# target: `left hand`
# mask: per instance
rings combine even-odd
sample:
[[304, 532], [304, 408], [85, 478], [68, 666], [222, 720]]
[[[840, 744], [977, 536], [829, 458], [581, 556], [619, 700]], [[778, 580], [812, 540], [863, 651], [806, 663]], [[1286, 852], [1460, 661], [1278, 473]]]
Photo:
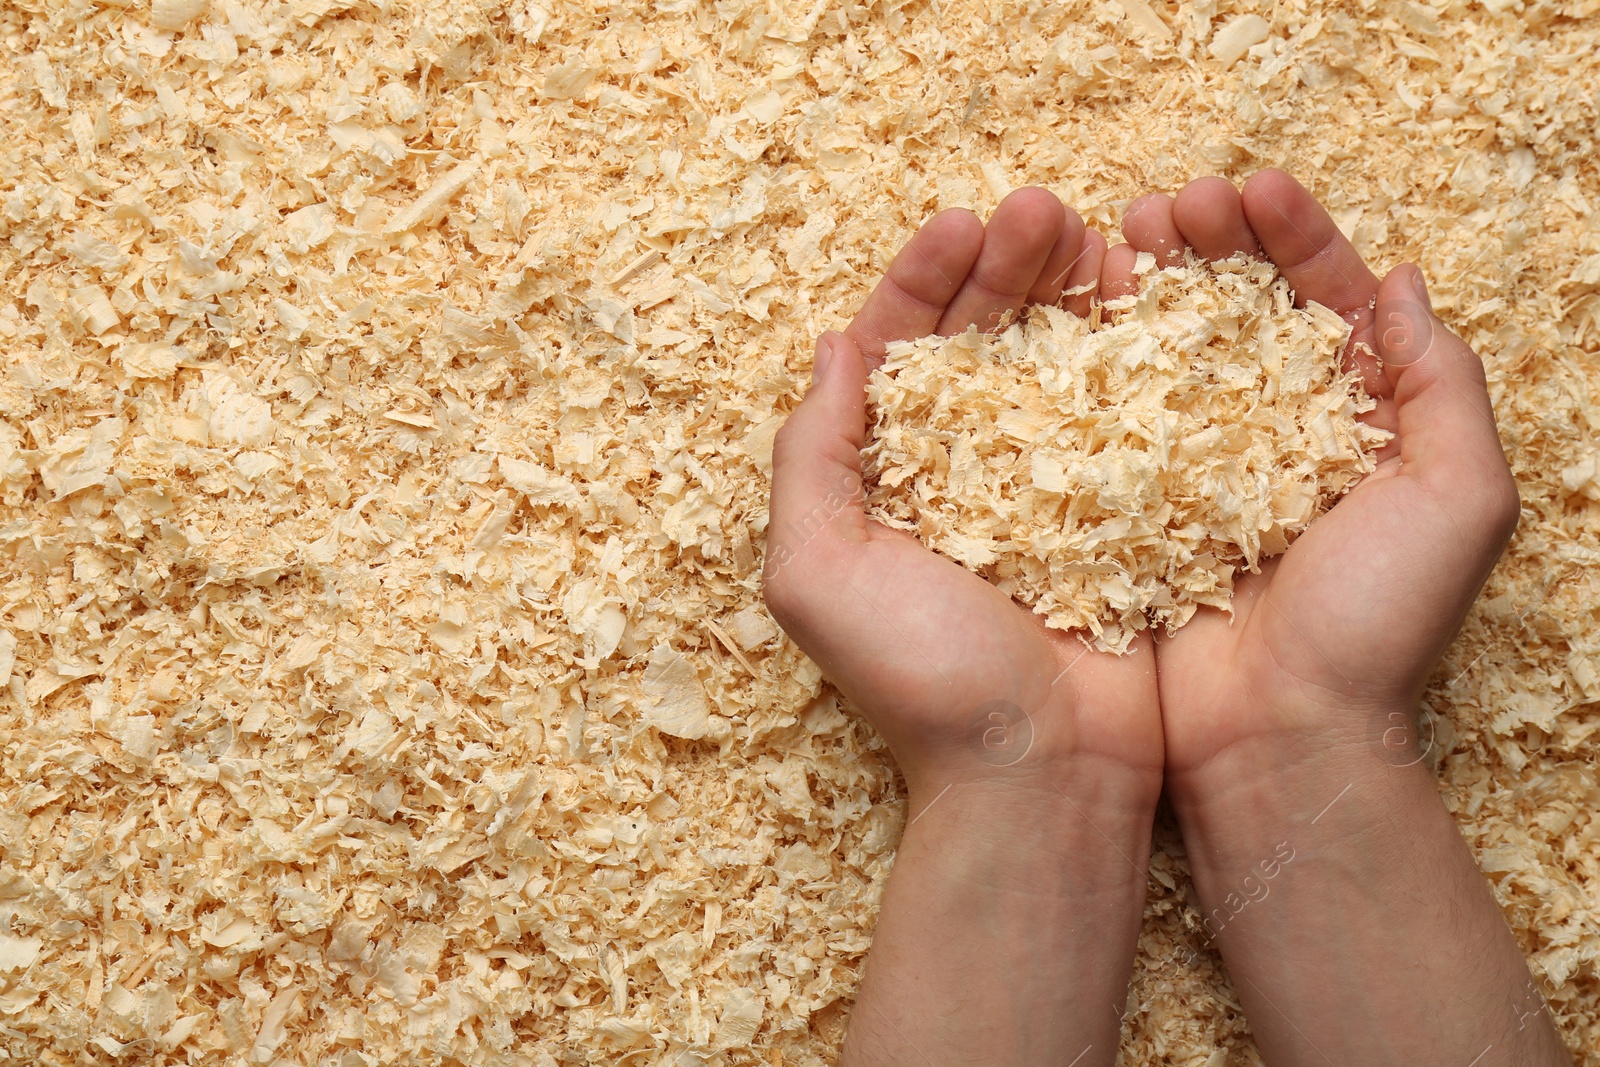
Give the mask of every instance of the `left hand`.
[[[986, 227], [971, 213], [954, 209], [933, 217], [895, 259], [858, 316], [843, 333], [829, 332], [820, 340], [810, 389], [775, 441], [764, 585], [767, 604], [783, 628], [887, 739], [914, 794], [959, 780], [1036, 771], [1052, 784], [1086, 759], [1133, 775], [1151, 806], [1159, 790], [1162, 744], [1150, 637], [1144, 634], [1125, 657], [1093, 651], [1077, 636], [1048, 628], [1041, 618], [962, 566], [923, 547], [915, 538], [866, 518], [859, 457], [866, 436], [865, 383], [890, 341], [997, 325], [1003, 315], [1032, 302], [1056, 303], [1064, 290], [1095, 283], [1106, 243], [1046, 190], [1015, 191], [997, 209]], [[1028, 722], [987, 716], [997, 701], [1021, 710]], [[1092, 291], [1068, 297], [1072, 310], [1087, 312]]]

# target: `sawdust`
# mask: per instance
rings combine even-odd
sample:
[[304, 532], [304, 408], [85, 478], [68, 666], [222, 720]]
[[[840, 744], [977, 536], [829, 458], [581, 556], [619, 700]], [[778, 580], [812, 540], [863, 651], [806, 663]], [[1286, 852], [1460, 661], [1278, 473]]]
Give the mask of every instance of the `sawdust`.
[[[817, 1063], [831, 1060], [905, 814], [892, 762], [759, 607], [771, 436], [802, 391], [814, 337], [847, 321], [898, 246], [937, 208], [990, 209], [1009, 187], [1043, 182], [1107, 231], [1133, 195], [1279, 164], [1305, 177], [1375, 267], [1420, 261], [1442, 311], [1486, 357], [1500, 425], [1524, 493], [1523, 526], [1429, 690], [1441, 782], [1574, 1048], [1600, 1064], [1600, 787], [1594, 772], [1600, 711], [1600, 492], [1594, 448], [1600, 407], [1600, 192], [1594, 139], [1600, 36], [1593, 3], [1367, 3], [1031, 5], [474, 0], [16, 0], [0, 5], [0, 347], [0, 909], [0, 1048], [24, 1063]], [[1163, 827], [1124, 1039], [1130, 1061], [1216, 1066], [1254, 1057], [1237, 1004], [1202, 938], [1179, 841]]]
[[1156, 624], [1175, 631], [1202, 605], [1229, 609], [1234, 575], [1284, 551], [1293, 538], [1375, 465], [1374, 451], [1392, 436], [1357, 419], [1373, 407], [1354, 370], [1341, 372], [1340, 356], [1352, 330], [1335, 312], [1314, 303], [1296, 309], [1292, 291], [1271, 264], [1238, 260], [1154, 270], [1154, 256], [1141, 255], [1141, 292], [1103, 305], [1099, 324], [1057, 308], [1037, 307], [995, 337], [969, 333], [893, 344], [868, 385], [875, 423], [865, 454], [873, 518], [918, 535], [927, 545], [985, 576], [1061, 630], [1088, 630], [1101, 649], [1124, 653], [1136, 634]]

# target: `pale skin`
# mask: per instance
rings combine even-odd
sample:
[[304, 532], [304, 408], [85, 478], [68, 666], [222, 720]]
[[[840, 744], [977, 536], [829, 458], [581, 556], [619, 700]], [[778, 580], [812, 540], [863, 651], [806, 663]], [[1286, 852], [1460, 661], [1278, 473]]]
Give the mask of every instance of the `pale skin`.
[[[1018, 190], [984, 224], [965, 211], [934, 216], [899, 254], [853, 323], [820, 339], [811, 388], [776, 440], [765, 594], [776, 619], [891, 745], [911, 790], [906, 826], [841, 1059], [842, 1064], [1112, 1064], [1144, 900], [1150, 824], [1163, 785], [1180, 820], [1207, 924], [1199, 937], [1221, 951], [1268, 1064], [1564, 1064], [1570, 1062], [1510, 932], [1422, 761], [1396, 757], [1426, 680], [1510, 535], [1517, 518], [1517, 494], [1500, 448], [1479, 359], [1431, 313], [1415, 266], [1398, 266], [1379, 282], [1307, 191], [1282, 172], [1263, 171], [1239, 189], [1216, 177], [1131, 204], [1114, 248], [1044, 189]], [[865, 436], [864, 382], [891, 340], [991, 326], [1027, 303], [1060, 301], [1074, 312], [1135, 288], [1134, 256], [1181, 257], [1185, 245], [1206, 259], [1246, 252], [1276, 261], [1299, 296], [1344, 313], [1356, 329], [1348, 355], [1380, 402], [1370, 418], [1397, 433], [1374, 472], [1279, 557], [1239, 581], [1232, 616], [1207, 609], [1176, 634], [1141, 638], [1127, 657], [1089, 651], [1077, 635], [1059, 633], [970, 572], [863, 515], [859, 455]]]

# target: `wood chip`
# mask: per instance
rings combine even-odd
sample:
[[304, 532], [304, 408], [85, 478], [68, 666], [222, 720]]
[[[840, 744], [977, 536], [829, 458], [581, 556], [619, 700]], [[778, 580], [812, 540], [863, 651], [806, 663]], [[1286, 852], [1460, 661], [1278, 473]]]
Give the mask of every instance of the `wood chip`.
[[[1375, 270], [1421, 262], [1443, 315], [1483, 355], [1503, 439], [1522, 486], [1524, 522], [1427, 691], [1439, 780], [1584, 1067], [1600, 1067], [1600, 789], [1600, 474], [1600, 241], [1593, 88], [1600, 76], [1600, 23], [1583, 6], [1281, 3], [1038, 5], [1004, 16], [978, 4], [610, 3], [563, 0], [102, 0], [0, 6], [16, 62], [1, 63], [0, 412], [0, 1009], [13, 1062], [641, 1064], [813, 1065], [834, 1060], [906, 813], [888, 750], [766, 615], [760, 596], [773, 437], [801, 397], [816, 336], [847, 323], [918, 224], [947, 207], [988, 214], [1006, 190], [1044, 184], [1109, 235], [1130, 198], [1276, 163], [1305, 178]], [[1257, 1060], [1220, 961], [1203, 950], [1181, 840], [1161, 828], [1124, 1037], [1127, 1063]], [[1011, 501], [1083, 484], [1082, 460], [1034, 447]], [[995, 412], [971, 447], [1022, 452], [1038, 406]], [[1170, 444], [1203, 461], [1236, 447], [1219, 423]], [[1307, 421], [1303, 444], [1328, 460], [1343, 414]], [[1138, 479], [1102, 486], [1138, 508]], [[1315, 365], [1280, 371], [1313, 384]]]
[[1296, 309], [1288, 286], [1271, 265], [1239, 259], [1212, 266], [1197, 263], [1145, 273], [1140, 295], [1111, 304], [1098, 327], [1065, 311], [1043, 306], [995, 337], [970, 333], [893, 345], [868, 386], [876, 423], [865, 454], [871, 479], [870, 510], [881, 522], [913, 532], [933, 548], [973, 569], [1062, 629], [1090, 629], [1099, 647], [1121, 653], [1151, 621], [1175, 631], [1202, 605], [1229, 608], [1234, 574], [1282, 551], [1314, 518], [1375, 465], [1371, 453], [1391, 436], [1356, 419], [1373, 407], [1354, 372], [1340, 370], [1340, 354], [1351, 330], [1337, 315], [1314, 304]]
[[1251, 13], [1237, 16], [1231, 19], [1215, 33], [1209, 46], [1210, 54], [1225, 68], [1230, 67], [1242, 57], [1251, 46], [1267, 39], [1270, 32], [1270, 24], [1259, 15]]

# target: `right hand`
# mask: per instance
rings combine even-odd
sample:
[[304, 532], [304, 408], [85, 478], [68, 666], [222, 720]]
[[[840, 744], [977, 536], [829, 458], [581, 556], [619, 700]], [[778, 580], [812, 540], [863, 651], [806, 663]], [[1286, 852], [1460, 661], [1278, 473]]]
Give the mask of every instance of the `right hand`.
[[1172, 198], [1148, 196], [1132, 204], [1122, 226], [1129, 243], [1109, 250], [1101, 289], [1113, 295], [1133, 289], [1132, 259], [1141, 250], [1170, 263], [1187, 245], [1207, 260], [1245, 252], [1275, 261], [1301, 301], [1317, 301], [1345, 317], [1355, 329], [1344, 357], [1358, 368], [1378, 407], [1366, 417], [1398, 434], [1380, 453], [1378, 467], [1259, 573], [1238, 576], [1231, 614], [1202, 608], [1189, 624], [1157, 645], [1168, 776], [1193, 785], [1211, 769], [1223, 785], [1263, 761], [1278, 763], [1302, 753], [1375, 744], [1374, 738], [1405, 736], [1430, 673], [1457, 630], [1517, 523], [1518, 493], [1500, 445], [1480, 358], [1434, 315], [1418, 267], [1399, 265], [1380, 283], [1315, 199], [1289, 175], [1270, 169], [1252, 176], [1241, 192], [1221, 178], [1200, 179]]

